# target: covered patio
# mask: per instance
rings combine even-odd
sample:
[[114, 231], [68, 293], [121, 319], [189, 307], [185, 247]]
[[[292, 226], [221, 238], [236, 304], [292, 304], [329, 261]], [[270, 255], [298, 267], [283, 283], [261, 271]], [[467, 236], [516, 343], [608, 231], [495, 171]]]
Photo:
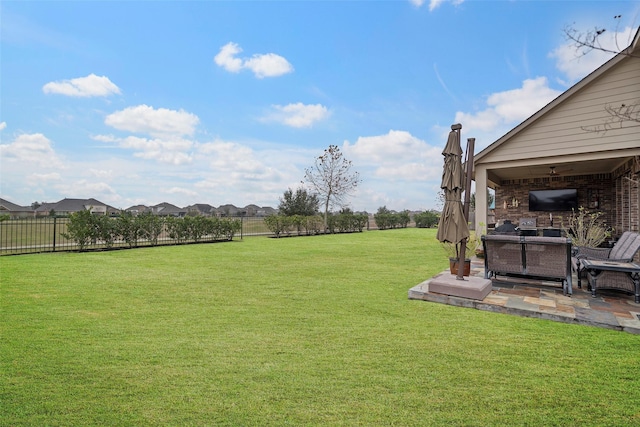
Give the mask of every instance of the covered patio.
[[[499, 139], [474, 156], [473, 167], [475, 186], [475, 230], [481, 234], [491, 230], [486, 188], [495, 189], [495, 221], [500, 224], [509, 219], [515, 225], [527, 228], [528, 235], [566, 236], [565, 226], [572, 212], [579, 208], [600, 213], [614, 241], [627, 231], [640, 232], [640, 28], [628, 47]], [[584, 287], [573, 286], [573, 296], [563, 295], [563, 289], [558, 283], [505, 275], [491, 279], [491, 289], [488, 295], [475, 298], [441, 294], [435, 280], [430, 291], [431, 278], [409, 289], [409, 298], [489, 311], [613, 329], [640, 334], [640, 304], [633, 301], [635, 296], [617, 291], [598, 291], [596, 298]], [[473, 259], [471, 276], [485, 277], [483, 259]], [[534, 204], [542, 194], [554, 194], [544, 203]], [[571, 194], [570, 204], [566, 199], [559, 203], [557, 194]], [[635, 255], [635, 262], [640, 262], [640, 251]], [[579, 282], [574, 271], [573, 284]]]
[[640, 57], [640, 29], [630, 46], [576, 84], [519, 125], [476, 155], [474, 159], [474, 178], [476, 186], [475, 230], [481, 230], [489, 224], [487, 194], [482, 188], [495, 189], [495, 217], [497, 224], [508, 219], [517, 225], [521, 218], [533, 218], [538, 231], [551, 227], [559, 228], [571, 212], [566, 210], [562, 211], [533, 209], [529, 202], [529, 192], [537, 190], [558, 190], [571, 189], [577, 191], [577, 205], [591, 211], [601, 211], [607, 225], [613, 229], [612, 238], [620, 237], [623, 231], [640, 231]]

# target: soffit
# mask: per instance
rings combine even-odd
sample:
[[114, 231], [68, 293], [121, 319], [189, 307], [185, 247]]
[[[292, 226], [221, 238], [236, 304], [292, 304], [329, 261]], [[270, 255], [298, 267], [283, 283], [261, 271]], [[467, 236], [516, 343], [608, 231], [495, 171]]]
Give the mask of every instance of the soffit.
[[[611, 173], [622, 164], [630, 159], [630, 157], [616, 158], [607, 159], [587, 160], [575, 162], [560, 162], [549, 160], [535, 164], [529, 164], [495, 165], [495, 168], [489, 166], [488, 168], [494, 181], [500, 181], [539, 178], [605, 174]], [[552, 166], [554, 167], [556, 174], [551, 176], [550, 171]]]

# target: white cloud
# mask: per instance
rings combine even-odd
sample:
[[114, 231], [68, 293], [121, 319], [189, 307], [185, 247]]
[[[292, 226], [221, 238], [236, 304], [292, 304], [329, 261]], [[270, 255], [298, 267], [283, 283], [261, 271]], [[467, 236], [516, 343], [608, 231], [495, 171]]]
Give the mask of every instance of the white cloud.
[[191, 163], [192, 159], [191, 155], [186, 153], [176, 152], [166, 152], [159, 150], [154, 150], [150, 151], [136, 152], [133, 156], [149, 160], [155, 160], [162, 163], [177, 165], [187, 164]]
[[[54, 201], [64, 197], [81, 198], [93, 198], [116, 207], [123, 207], [119, 204], [123, 199], [110, 184], [103, 182], [99, 182], [92, 179], [78, 179], [77, 177], [65, 176], [60, 181], [50, 185], [46, 201]], [[52, 197], [51, 189], [55, 189], [55, 196]]]
[[157, 161], [163, 163], [178, 165], [191, 163], [192, 159], [191, 151], [195, 145], [194, 142], [177, 136], [168, 135], [164, 137], [155, 138], [151, 139], [142, 137], [132, 136], [128, 136], [124, 138], [119, 138], [109, 135], [96, 135], [91, 138], [102, 142], [115, 143], [118, 147], [134, 151], [134, 156], [140, 158]]
[[60, 174], [56, 172], [50, 173], [43, 173], [45, 174], [38, 173], [34, 173], [27, 176], [27, 183], [31, 185], [36, 186], [35, 185], [50, 184], [55, 181], [60, 181], [62, 178]]
[[97, 141], [110, 143], [117, 142], [118, 138], [112, 135], [92, 135], [91, 138], [92, 139]]
[[5, 129], [7, 125], [6, 126], [6, 121], [5, 123], [4, 121], [0, 123], [0, 131]]
[[0, 158], [9, 162], [15, 162], [24, 163], [30, 165], [36, 165], [40, 167], [62, 168], [63, 164], [53, 149], [51, 141], [40, 132], [35, 134], [22, 134], [15, 138], [14, 141], [8, 144], [0, 144]]
[[200, 153], [213, 157], [210, 161], [210, 166], [216, 170], [229, 171], [241, 170], [250, 171], [254, 169], [254, 165], [258, 163], [254, 157], [253, 151], [248, 147], [232, 142], [216, 141], [217, 142], [205, 143], [200, 146]]
[[343, 147], [345, 157], [350, 159], [359, 165], [367, 167], [373, 166], [375, 176], [390, 180], [426, 181], [438, 178], [441, 172], [442, 157], [440, 153], [441, 149], [434, 147], [404, 131], [389, 130], [388, 134], [368, 137], [361, 137], [353, 144], [345, 141]]
[[243, 66], [243, 61], [234, 56], [242, 52], [242, 49], [235, 43], [231, 42], [221, 48], [220, 51], [214, 58], [215, 63], [223, 68], [228, 71], [236, 73], [242, 70]]
[[432, 11], [441, 5], [445, 0], [430, 0], [429, 5], [429, 10]]
[[195, 128], [199, 122], [199, 118], [195, 115], [182, 110], [177, 111], [163, 108], [155, 109], [151, 106], [148, 106], [143, 104], [112, 113], [105, 118], [105, 124], [120, 130], [141, 133], [147, 133], [153, 136], [164, 135], [191, 135], [195, 132]]
[[291, 164], [291, 156], [283, 155], [281, 150], [276, 153], [266, 150], [257, 152], [247, 146], [234, 142], [217, 140], [198, 146], [198, 160], [203, 160], [207, 162], [207, 172], [202, 174], [202, 178], [193, 185], [204, 193], [214, 193], [216, 198], [226, 196], [226, 201], [242, 196], [248, 203], [265, 204], [273, 204], [287, 187], [293, 183], [298, 182], [302, 173]]
[[550, 88], [546, 77], [540, 77], [533, 79], [524, 80], [521, 88], [495, 93], [488, 96], [485, 109], [472, 113], [456, 112], [454, 123], [462, 123], [464, 132], [478, 138], [477, 131], [482, 132], [486, 138], [480, 144], [484, 146], [495, 140], [507, 130], [522, 122], [561, 94], [561, 92]]
[[535, 79], [528, 79], [523, 82], [522, 88], [496, 93], [488, 97], [487, 104], [495, 109], [496, 113], [506, 122], [522, 121], [547, 104], [552, 100], [561, 94], [561, 92], [550, 88], [546, 77], [539, 77]]
[[87, 75], [89, 76], [74, 79], [51, 82], [44, 85], [42, 89], [45, 94], [58, 94], [75, 97], [86, 97], [107, 96], [121, 93], [120, 89], [105, 76], [97, 76], [94, 74]]
[[91, 167], [88, 172], [92, 176], [101, 179], [109, 179], [113, 177], [113, 171], [111, 170], [103, 170], [92, 168]]
[[[429, 11], [432, 11], [444, 3], [448, 0], [430, 0], [429, 3]], [[413, 5], [419, 8], [420, 7], [424, 4], [426, 0], [409, 0]], [[454, 6], [456, 6], [464, 2], [464, 0], [449, 0]]]
[[274, 53], [260, 54], [254, 54], [251, 58], [245, 59], [235, 57], [243, 51], [237, 43], [230, 42], [221, 48], [220, 51], [214, 58], [215, 63], [219, 66], [230, 72], [237, 73], [244, 69], [248, 69], [252, 71], [257, 78], [272, 77], [276, 77], [293, 72], [293, 66], [283, 57]]
[[62, 189], [61, 193], [66, 194], [71, 194], [75, 197], [84, 198], [91, 198], [102, 199], [105, 197], [110, 196], [109, 200], [113, 200], [113, 197], [117, 195], [117, 192], [108, 183], [102, 182], [98, 182], [91, 180], [80, 179], [80, 180], [69, 183], [58, 188]]
[[194, 197], [198, 195], [198, 193], [192, 190], [187, 189], [185, 188], [177, 187], [173, 187], [165, 190], [162, 190], [163, 193], [168, 194], [174, 195], [177, 194], [184, 195], [190, 197]]
[[[577, 47], [574, 41], [569, 40], [555, 49], [548, 55], [556, 60], [556, 67], [566, 75], [569, 79], [569, 84], [573, 83], [589, 74], [614, 56], [615, 54], [596, 49], [590, 50], [586, 50], [581, 47]], [[606, 31], [598, 37], [598, 43], [604, 49], [616, 52], [626, 48], [632, 40], [638, 28], [627, 27], [622, 32]], [[586, 34], [586, 31], [579, 31], [578, 34]]]
[[291, 127], [300, 128], [310, 127], [315, 123], [330, 117], [330, 112], [326, 107], [320, 104], [307, 105], [300, 103], [296, 103], [283, 106], [279, 105], [272, 105], [273, 111], [262, 120], [269, 121], [274, 121]]
[[283, 57], [272, 53], [255, 55], [250, 59], [244, 61], [244, 67], [253, 71], [257, 78], [271, 77], [275, 77], [289, 73], [293, 71], [292, 65]]
[[270, 168], [265, 165], [251, 148], [234, 142], [216, 141], [199, 145], [199, 154], [207, 158], [212, 169], [218, 172], [223, 172], [229, 176], [241, 176], [252, 177], [268, 175]]

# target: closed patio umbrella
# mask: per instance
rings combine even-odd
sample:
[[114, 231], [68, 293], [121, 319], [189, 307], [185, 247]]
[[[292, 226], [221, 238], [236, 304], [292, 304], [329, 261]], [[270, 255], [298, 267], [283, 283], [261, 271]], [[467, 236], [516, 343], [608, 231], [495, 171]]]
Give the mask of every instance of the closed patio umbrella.
[[[460, 144], [460, 136], [459, 131], [462, 125], [454, 124], [448, 138], [447, 143], [442, 153], [444, 157], [444, 162], [441, 186], [444, 192], [445, 200], [442, 214], [439, 220], [437, 235], [437, 239], [441, 242], [448, 242], [456, 244], [469, 237], [469, 228], [464, 213], [461, 197], [465, 184], [465, 173], [462, 166], [462, 150]], [[460, 261], [458, 271], [458, 278], [462, 278], [462, 268], [463, 262]], [[464, 255], [461, 254], [462, 261], [464, 261]]]

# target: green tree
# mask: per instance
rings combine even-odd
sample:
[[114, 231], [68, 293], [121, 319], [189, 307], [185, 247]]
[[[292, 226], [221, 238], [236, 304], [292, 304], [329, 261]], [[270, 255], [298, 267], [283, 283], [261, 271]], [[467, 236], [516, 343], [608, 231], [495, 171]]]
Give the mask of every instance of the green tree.
[[140, 231], [140, 237], [149, 241], [154, 246], [158, 244], [158, 239], [164, 228], [164, 218], [153, 214], [150, 212], [145, 212], [136, 216], [135, 221]]
[[295, 192], [290, 188], [283, 193], [283, 198], [280, 199], [280, 203], [278, 208], [281, 215], [290, 216], [294, 215], [309, 216], [315, 215], [318, 211], [319, 205], [319, 200], [317, 194], [309, 194], [305, 188], [298, 188]]
[[417, 228], [430, 228], [436, 225], [439, 221], [439, 217], [437, 213], [433, 211], [426, 211], [414, 215], [414, 220]]
[[407, 228], [411, 220], [409, 211], [408, 210], [404, 210], [404, 211], [397, 214], [396, 215], [398, 219], [398, 225], [402, 228]]
[[323, 155], [316, 159], [313, 166], [306, 169], [304, 183], [309, 186], [313, 193], [318, 195], [320, 201], [324, 207], [324, 219], [326, 228], [329, 208], [333, 206], [344, 206], [347, 199], [355, 190], [360, 182], [359, 173], [351, 171], [352, 162], [344, 158], [342, 153], [338, 147], [334, 145], [330, 145], [328, 149], [325, 149]]
[[[488, 189], [487, 190], [487, 206], [491, 206], [493, 204], [495, 195]], [[475, 196], [476, 194], [475, 192], [471, 194], [470, 199], [470, 205], [474, 210], [476, 205], [476, 200]]]
[[178, 243], [182, 243], [190, 237], [189, 232], [188, 225], [187, 221], [183, 221], [182, 218], [173, 217], [169, 216], [165, 220], [167, 232], [170, 238], [174, 240]]
[[263, 219], [266, 226], [276, 237], [280, 237], [281, 233], [286, 232], [290, 224], [290, 218], [282, 215], [270, 215]]
[[378, 208], [377, 212], [374, 215], [374, 220], [379, 230], [383, 230], [386, 229], [391, 228], [392, 222], [392, 214], [390, 210], [385, 207], [387, 206], [383, 206]]
[[92, 219], [95, 224], [95, 232], [97, 237], [104, 243], [107, 248], [112, 248], [116, 239], [119, 235], [116, 221], [109, 217], [105, 215], [92, 215]]
[[122, 237], [124, 241], [128, 244], [130, 248], [137, 246], [139, 238], [141, 237], [142, 233], [140, 226], [140, 224], [136, 219], [131, 212], [125, 211], [120, 214], [117, 220], [117, 228], [119, 233]]
[[70, 214], [66, 232], [60, 234], [65, 238], [74, 241], [78, 246], [80, 251], [84, 251], [91, 242], [97, 239], [96, 226], [92, 213], [86, 209]]

